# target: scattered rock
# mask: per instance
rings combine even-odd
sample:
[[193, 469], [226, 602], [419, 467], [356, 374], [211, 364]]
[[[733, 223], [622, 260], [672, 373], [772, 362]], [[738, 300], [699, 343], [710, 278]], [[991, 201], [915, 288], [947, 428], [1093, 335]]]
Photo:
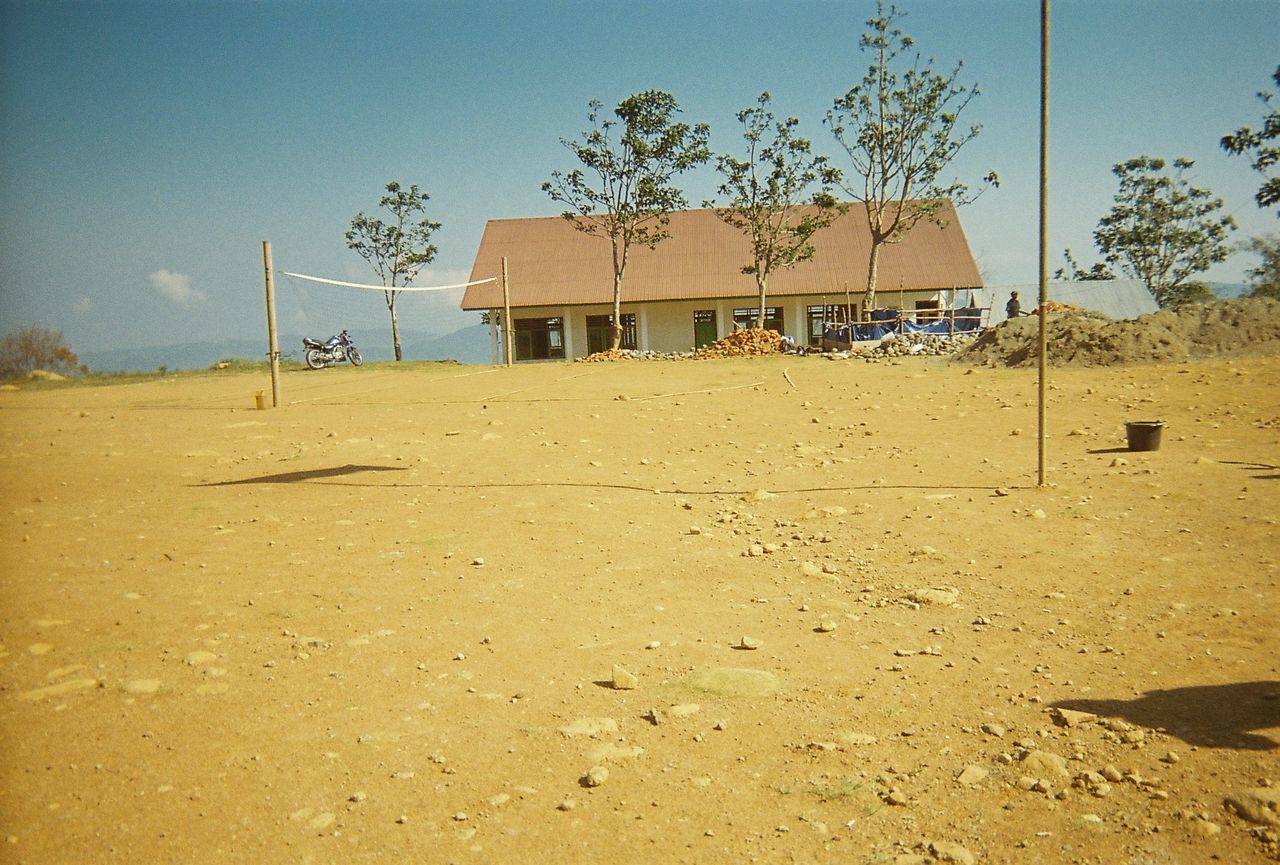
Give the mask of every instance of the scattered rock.
[[607, 768], [603, 766], [598, 765], [593, 767], [580, 779], [583, 786], [593, 788], [601, 786], [608, 780], [609, 772]]
[[617, 690], [634, 690], [638, 685], [638, 677], [619, 666], [615, 664], [612, 671], [612, 687]]
[[1065, 780], [1070, 777], [1065, 758], [1050, 752], [1038, 750], [1034, 750], [1027, 753], [1022, 760], [1023, 771], [1041, 778]]
[[972, 764], [965, 767], [965, 768], [956, 779], [958, 783], [964, 786], [973, 786], [982, 782], [991, 774], [987, 768]]
[[603, 735], [616, 733], [620, 727], [615, 719], [600, 717], [589, 717], [579, 719], [567, 725], [558, 728], [559, 732], [570, 738], [581, 737], [588, 737], [597, 738]]
[[1255, 824], [1269, 826], [1280, 826], [1280, 787], [1258, 787], [1244, 790], [1226, 797], [1226, 806], [1243, 819]]
[[940, 861], [945, 862], [957, 863], [957, 865], [975, 865], [977, 859], [967, 848], [955, 843], [939, 841], [931, 841], [928, 848], [931, 854]]
[[922, 604], [930, 604], [942, 606], [953, 606], [958, 602], [959, 596], [958, 590], [950, 587], [930, 587], [913, 589], [907, 593], [906, 598], [910, 601]]

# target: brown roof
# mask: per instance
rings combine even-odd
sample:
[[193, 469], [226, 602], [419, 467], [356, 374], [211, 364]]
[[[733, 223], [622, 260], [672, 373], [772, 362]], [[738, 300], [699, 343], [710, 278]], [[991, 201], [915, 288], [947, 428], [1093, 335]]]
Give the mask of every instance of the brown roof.
[[[613, 295], [612, 257], [608, 240], [578, 231], [563, 216], [491, 220], [487, 223], [469, 280], [499, 277], [495, 282], [467, 288], [460, 306], [465, 310], [502, 307], [501, 258], [508, 258], [510, 303], [519, 307], [611, 303]], [[749, 261], [749, 243], [744, 233], [722, 221], [712, 209], [671, 213], [669, 229], [672, 236], [651, 250], [647, 247], [632, 248], [622, 287], [623, 303], [685, 299], [748, 297], [756, 295], [754, 277], [740, 271]], [[979, 287], [983, 284], [953, 206], [948, 201], [941, 212], [947, 226], [920, 223], [899, 242], [881, 248], [877, 286], [882, 292]], [[853, 204], [847, 213], [813, 237], [817, 252], [812, 260], [770, 275], [768, 295], [780, 296], [864, 290], [871, 238], [865, 208]]]

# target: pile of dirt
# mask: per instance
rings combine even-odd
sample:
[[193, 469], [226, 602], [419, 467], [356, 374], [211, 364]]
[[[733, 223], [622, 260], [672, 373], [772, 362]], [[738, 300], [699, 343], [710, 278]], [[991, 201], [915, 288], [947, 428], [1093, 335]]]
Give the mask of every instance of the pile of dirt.
[[[1142, 316], [1134, 320], [1109, 320], [1091, 312], [1050, 312], [1046, 319], [1048, 361], [1052, 366], [1098, 366], [1217, 357], [1262, 356], [1280, 354], [1280, 302], [1269, 298], [1244, 298], [1189, 305]], [[1037, 361], [1039, 322], [1034, 316], [1007, 321], [991, 329], [956, 356], [958, 360], [978, 365], [1015, 367], [1034, 365]]]

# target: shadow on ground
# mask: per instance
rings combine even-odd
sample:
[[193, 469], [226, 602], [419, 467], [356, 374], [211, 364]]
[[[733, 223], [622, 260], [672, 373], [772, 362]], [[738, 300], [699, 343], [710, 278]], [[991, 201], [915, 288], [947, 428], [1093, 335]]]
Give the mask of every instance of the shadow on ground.
[[196, 486], [209, 487], [216, 487], [251, 484], [284, 484], [339, 477], [367, 472], [404, 471], [401, 467], [347, 464], [343, 466], [321, 469], [306, 470], [274, 474], [236, 480], [204, 483]]
[[[1242, 467], [1246, 470], [1251, 471], [1264, 472], [1261, 474], [1254, 474], [1250, 476], [1254, 479], [1263, 479], [1276, 480], [1280, 479], [1280, 466], [1259, 462], [1235, 461], [1225, 461], [1224, 459], [1223, 464], [1238, 466]], [[1267, 472], [1273, 472], [1268, 475]]]
[[1055, 707], [1122, 719], [1149, 729], [1162, 729], [1190, 745], [1245, 750], [1271, 750], [1280, 748], [1278, 740], [1251, 731], [1280, 728], [1280, 681], [1259, 681], [1224, 685], [1200, 686], [1151, 691], [1131, 700], [1077, 699], [1054, 702]]

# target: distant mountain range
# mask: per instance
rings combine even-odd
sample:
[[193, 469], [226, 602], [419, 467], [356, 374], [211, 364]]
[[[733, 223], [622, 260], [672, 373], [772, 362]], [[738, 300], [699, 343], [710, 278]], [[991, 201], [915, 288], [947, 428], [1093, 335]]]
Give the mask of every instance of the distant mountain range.
[[[262, 339], [231, 339], [185, 343], [158, 347], [126, 348], [78, 353], [80, 361], [96, 372], [150, 372], [163, 367], [168, 370], [203, 369], [229, 359], [264, 360], [267, 354], [265, 334]], [[401, 331], [402, 354], [405, 360], [453, 360], [468, 364], [487, 364], [491, 362], [488, 325], [477, 324], [444, 335], [410, 331]], [[391, 360], [393, 356], [389, 330], [367, 335], [352, 334], [365, 360]], [[283, 357], [301, 360], [301, 334], [280, 334], [279, 345]]]

